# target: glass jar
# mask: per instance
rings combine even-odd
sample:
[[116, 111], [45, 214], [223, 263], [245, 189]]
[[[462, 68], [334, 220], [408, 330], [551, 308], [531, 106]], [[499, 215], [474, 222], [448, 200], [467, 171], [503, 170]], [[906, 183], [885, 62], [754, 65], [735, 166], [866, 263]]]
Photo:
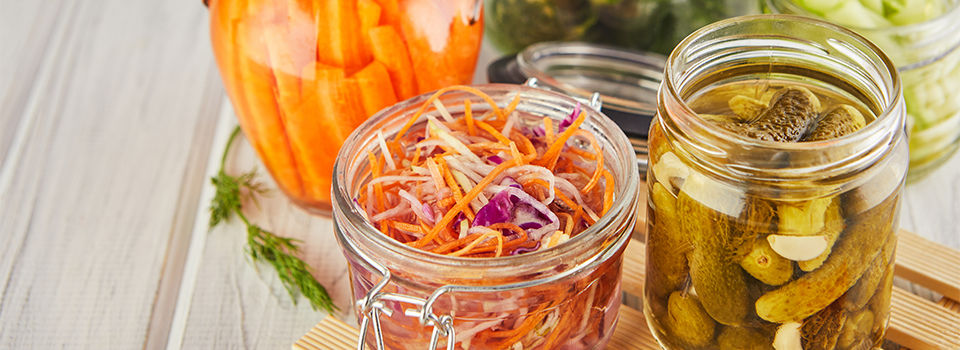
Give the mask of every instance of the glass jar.
[[[909, 182], [919, 180], [947, 160], [960, 146], [960, 99], [952, 97], [960, 87], [960, 29], [960, 0], [928, 0], [918, 4], [908, 4], [914, 9], [890, 9], [877, 11], [863, 6], [857, 1], [841, 1], [834, 9], [818, 11], [800, 6], [793, 0], [765, 0], [770, 11], [824, 18], [846, 26], [869, 39], [882, 49], [898, 67], [903, 84], [903, 94], [906, 101], [910, 156]], [[842, 11], [847, 8], [859, 9]]]
[[244, 133], [282, 192], [300, 207], [315, 213], [330, 213], [331, 177], [336, 151], [354, 128], [376, 112], [397, 102], [448, 85], [469, 83], [472, 79], [482, 36], [481, 1], [477, 0], [228, 0], [211, 0], [211, 37], [215, 56], [225, 86]]
[[575, 40], [614, 45], [627, 48], [646, 50], [668, 54], [680, 40], [695, 29], [715, 21], [733, 16], [759, 13], [759, 6], [757, 1], [729, 0], [559, 0], [487, 0], [487, 34], [492, 43], [504, 52], [515, 53], [534, 43], [546, 41], [568, 41]]
[[[904, 130], [905, 110], [896, 68], [876, 46], [849, 30], [821, 21], [799, 16], [770, 15], [735, 18], [711, 24], [687, 37], [668, 58], [658, 107], [649, 142], [647, 267], [644, 306], [649, 325], [659, 342], [667, 349], [751, 349], [784, 348], [865, 349], [880, 346], [887, 325], [900, 197], [909, 161]], [[731, 132], [710, 111], [746, 97], [772, 101], [755, 120], [767, 120], [769, 111], [806, 110], [819, 118], [814, 130], [832, 130], [826, 119], [841, 102], [864, 116], [865, 126], [845, 135], [820, 141], [789, 142], [765, 141], [746, 136], [759, 131]], [[813, 95], [805, 104], [785, 104], [787, 93], [804, 90]]]
[[[635, 157], [626, 136], [595, 108], [583, 108], [587, 116], [582, 128], [594, 134], [605, 150], [605, 165], [615, 179], [615, 204], [596, 223], [566, 242], [548, 249], [498, 258], [468, 258], [440, 255], [413, 248], [383, 234], [370, 224], [354, 200], [369, 179], [368, 152], [378, 155], [377, 134], [394, 135], [430, 96], [422, 95], [379, 112], [354, 132], [339, 153], [334, 176], [334, 219], [336, 236], [348, 261], [352, 291], [366, 345], [381, 343], [390, 349], [426, 349], [430, 343], [446, 344], [448, 349], [492, 349], [507, 346], [526, 349], [571, 349], [600, 348], [609, 340], [617, 320], [621, 297], [620, 283], [622, 255], [635, 223], [639, 178]], [[559, 121], [578, 103], [575, 99], [556, 93], [520, 85], [491, 84], [475, 86], [490, 96], [503, 108], [519, 93], [524, 94], [516, 110], [537, 118], [549, 117]], [[440, 98], [453, 116], [463, 113], [463, 100], [470, 99], [475, 116], [491, 107], [471, 94], [451, 91]]]

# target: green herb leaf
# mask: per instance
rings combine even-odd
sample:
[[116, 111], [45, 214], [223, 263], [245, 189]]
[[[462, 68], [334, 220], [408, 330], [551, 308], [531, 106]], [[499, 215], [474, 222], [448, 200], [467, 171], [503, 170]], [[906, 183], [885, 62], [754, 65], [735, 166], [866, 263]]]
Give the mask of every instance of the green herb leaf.
[[225, 168], [226, 158], [240, 130], [237, 126], [230, 135], [221, 160], [220, 170], [216, 176], [210, 179], [216, 190], [211, 203], [209, 225], [210, 229], [230, 219], [234, 214], [243, 221], [247, 229], [247, 243], [246, 252], [253, 262], [270, 264], [275, 270], [295, 305], [300, 294], [309, 300], [314, 310], [323, 310], [331, 314], [338, 310], [324, 287], [313, 277], [307, 264], [295, 255], [299, 254], [298, 240], [278, 236], [250, 222], [242, 212], [242, 201], [248, 198], [256, 202], [257, 196], [266, 191], [260, 183], [255, 181], [257, 174], [256, 169], [234, 177], [226, 173]]

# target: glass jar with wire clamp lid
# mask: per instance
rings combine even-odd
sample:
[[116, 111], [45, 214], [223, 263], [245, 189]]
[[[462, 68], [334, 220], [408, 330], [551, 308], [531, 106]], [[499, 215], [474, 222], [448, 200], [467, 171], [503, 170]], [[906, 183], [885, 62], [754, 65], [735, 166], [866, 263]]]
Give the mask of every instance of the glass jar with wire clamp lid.
[[621, 266], [623, 252], [637, 219], [638, 167], [629, 141], [620, 129], [599, 111], [599, 98], [591, 105], [562, 94], [523, 85], [491, 84], [474, 86], [454, 86], [396, 104], [371, 117], [348, 138], [335, 163], [332, 198], [336, 237], [348, 261], [351, 286], [361, 330], [358, 348], [397, 349], [601, 349], [609, 339], [617, 322], [621, 298]]

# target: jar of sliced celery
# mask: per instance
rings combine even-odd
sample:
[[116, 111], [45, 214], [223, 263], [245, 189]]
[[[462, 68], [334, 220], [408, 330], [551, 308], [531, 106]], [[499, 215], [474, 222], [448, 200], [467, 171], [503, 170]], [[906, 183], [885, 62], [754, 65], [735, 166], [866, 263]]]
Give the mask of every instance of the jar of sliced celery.
[[599, 111], [598, 98], [589, 107], [568, 96], [522, 85], [491, 84], [471, 87], [454, 86], [407, 100], [381, 111], [354, 131], [341, 149], [335, 165], [333, 193], [335, 233], [348, 261], [352, 289], [364, 344], [381, 349], [600, 349], [607, 343], [616, 324], [621, 298], [621, 261], [635, 223], [639, 177], [636, 159], [628, 140], [619, 128]]
[[666, 349], [867, 349], [881, 345], [888, 319], [899, 201], [908, 165], [904, 107], [897, 70], [887, 57], [866, 39], [839, 26], [799, 16], [771, 15], [734, 18], [712, 24], [688, 36], [668, 58], [649, 141], [647, 266], [644, 306], [650, 328]]
[[910, 154], [910, 168], [907, 181], [918, 180], [947, 160], [960, 146], [960, 99], [954, 95], [960, 90], [960, 1], [954, 0], [835, 0], [823, 1], [801, 0], [766, 0], [768, 11], [818, 17], [850, 28], [872, 41], [890, 56], [899, 69], [903, 83], [903, 92], [906, 104]]

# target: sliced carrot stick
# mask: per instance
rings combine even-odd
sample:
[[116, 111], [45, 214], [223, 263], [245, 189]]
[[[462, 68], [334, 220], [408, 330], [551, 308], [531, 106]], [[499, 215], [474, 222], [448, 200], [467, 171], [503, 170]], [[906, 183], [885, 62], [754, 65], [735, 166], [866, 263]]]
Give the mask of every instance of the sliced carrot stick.
[[399, 5], [398, 0], [376, 0], [379, 4], [382, 10], [380, 21], [380, 25], [394, 25], [399, 22], [400, 13], [400, 9]]
[[[400, 15], [399, 29], [409, 50], [411, 61], [416, 72], [417, 85], [420, 91], [430, 91], [451, 85], [469, 83], [472, 79], [482, 36], [482, 23], [469, 23], [470, 14], [445, 13], [441, 6], [420, 6], [418, 11], [403, 11]], [[441, 36], [447, 40], [438, 45], [434, 36], [438, 34], [423, 27], [424, 18], [451, 18], [449, 27], [440, 29], [448, 31], [449, 35]]]
[[361, 32], [360, 22], [357, 13], [357, 5], [356, 0], [325, 0], [318, 3], [315, 16], [315, 22], [319, 25], [318, 32], [318, 61], [353, 70], [360, 67], [370, 60], [370, 54], [363, 46], [363, 42], [360, 38]]
[[[261, 64], [267, 60], [254, 61], [254, 56], [244, 56], [239, 58], [238, 67], [240, 77], [239, 81], [243, 87], [237, 92], [243, 94], [244, 107], [241, 114], [241, 122], [247, 134], [251, 136], [252, 142], [261, 158], [281, 187], [290, 195], [296, 198], [300, 197], [303, 191], [302, 184], [282, 120], [274, 93], [274, 79], [270, 69]], [[245, 25], [237, 25], [238, 34], [237, 43], [241, 45], [237, 52], [257, 52], [267, 55], [267, 48], [260, 33]]]
[[[375, 183], [374, 186], [374, 191], [377, 201], [375, 204], [375, 208], [379, 211], [383, 211], [386, 206], [385, 196], [384, 195], [382, 183]], [[377, 158], [373, 153], [368, 151], [368, 160], [370, 164], [371, 168], [371, 179], [375, 179], [380, 176], [380, 167]]]
[[385, 65], [389, 72], [394, 90], [398, 98], [402, 100], [415, 96], [419, 91], [414, 75], [414, 69], [410, 59], [410, 54], [404, 43], [403, 39], [393, 26], [378, 26], [369, 29], [366, 33], [371, 43], [373, 51], [373, 57]]
[[358, 83], [363, 105], [364, 117], [367, 118], [383, 108], [393, 105], [398, 101], [395, 93], [391, 84], [389, 73], [384, 65], [378, 61], [373, 61], [355, 74], [354, 77]]
[[366, 51], [372, 54], [373, 50], [370, 41], [369, 36], [366, 34], [370, 29], [379, 25], [380, 20], [382, 13], [382, 9], [379, 4], [372, 0], [359, 0], [357, 3], [357, 8], [360, 25], [360, 34], [359, 36]]

